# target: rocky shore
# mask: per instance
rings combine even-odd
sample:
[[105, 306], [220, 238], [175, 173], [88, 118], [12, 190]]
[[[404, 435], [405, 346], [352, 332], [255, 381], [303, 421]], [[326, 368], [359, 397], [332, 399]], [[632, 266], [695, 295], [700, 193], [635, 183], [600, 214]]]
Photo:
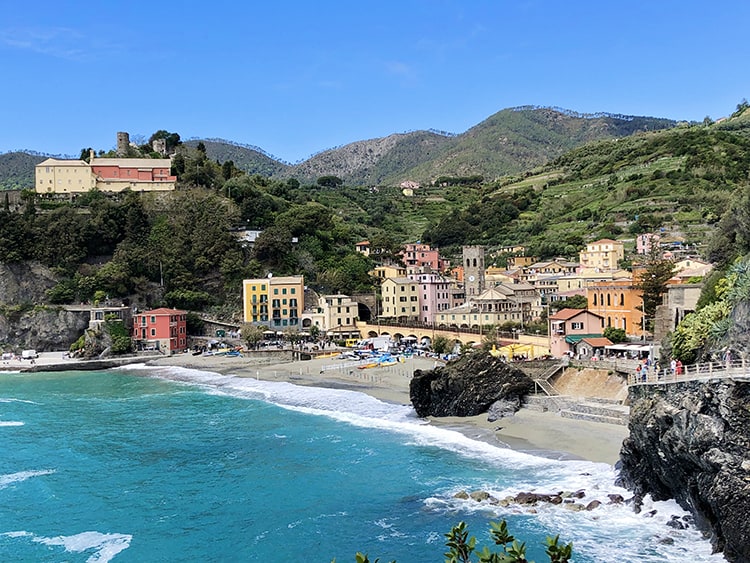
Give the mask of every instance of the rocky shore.
[[660, 385], [638, 386], [630, 388], [631, 414], [628, 438], [624, 441], [621, 453], [620, 484], [635, 492], [636, 503], [647, 493], [657, 500], [673, 498], [695, 515], [699, 525], [711, 532], [713, 549], [723, 552], [728, 561], [750, 562], [750, 443], [750, 382], [730, 379], [716, 379], [707, 381], [694, 381]]

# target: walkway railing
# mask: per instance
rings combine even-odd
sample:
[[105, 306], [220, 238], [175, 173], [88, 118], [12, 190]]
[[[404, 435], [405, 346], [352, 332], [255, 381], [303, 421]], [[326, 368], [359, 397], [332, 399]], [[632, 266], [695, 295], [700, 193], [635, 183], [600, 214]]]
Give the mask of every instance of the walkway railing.
[[656, 371], [652, 367], [647, 370], [646, 374], [634, 372], [628, 376], [628, 385], [649, 385], [671, 383], [718, 378], [750, 378], [750, 366], [744, 358], [730, 362], [709, 362], [682, 366], [681, 370], [672, 371], [669, 367]]

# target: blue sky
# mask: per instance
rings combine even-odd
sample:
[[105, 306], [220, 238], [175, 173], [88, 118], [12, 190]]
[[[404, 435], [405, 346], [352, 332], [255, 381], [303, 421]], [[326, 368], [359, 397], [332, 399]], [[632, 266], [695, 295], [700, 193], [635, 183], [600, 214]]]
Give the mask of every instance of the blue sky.
[[729, 115], [743, 98], [750, 98], [750, 43], [747, 39], [750, 1], [625, 1], [383, 0], [378, 2], [298, 1], [87, 1], [0, 1], [0, 70], [0, 153], [24, 148], [52, 154], [78, 155], [81, 148], [113, 149], [117, 130], [147, 137], [159, 128], [179, 133], [182, 138], [222, 138], [259, 147], [283, 160], [295, 162], [332, 147], [394, 133], [431, 128], [460, 134], [501, 109], [522, 105], [557, 106], [585, 113], [606, 112], [692, 120]]

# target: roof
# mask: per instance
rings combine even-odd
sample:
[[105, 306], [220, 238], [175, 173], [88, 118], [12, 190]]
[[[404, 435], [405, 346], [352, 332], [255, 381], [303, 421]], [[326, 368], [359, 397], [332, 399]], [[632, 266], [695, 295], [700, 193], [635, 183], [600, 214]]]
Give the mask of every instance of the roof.
[[43, 166], [88, 166], [88, 163], [82, 160], [76, 159], [64, 159], [48, 158], [35, 166]]
[[171, 167], [171, 159], [155, 159], [133, 158], [93, 158], [91, 164], [93, 166], [118, 166], [122, 168], [145, 168], [149, 169], [156, 168], [167, 168]]
[[567, 309], [562, 309], [553, 315], [548, 316], [550, 320], [568, 320], [573, 318], [581, 314], [586, 313], [593, 315], [597, 317], [602, 318], [601, 316], [586, 309], [579, 309], [565, 308]]
[[620, 242], [621, 244], [621, 242], [606, 238], [589, 243], [590, 245], [605, 244], [614, 244]]
[[[394, 283], [397, 284], [404, 285], [411, 284], [415, 284], [419, 283], [415, 281], [404, 277], [390, 277], [392, 278], [387, 278], [382, 282], [384, 283], [389, 281]], [[401, 269], [403, 268], [398, 268]]]
[[182, 314], [186, 314], [186, 311], [174, 309], [167, 308], [161, 307], [163, 308], [159, 308], [147, 311], [142, 312], [141, 314], [146, 315], [169, 315]]
[[595, 348], [599, 348], [612, 345], [612, 342], [608, 338], [604, 337], [588, 337], [580, 340], [583, 342], [585, 342]]
[[369, 245], [370, 243], [370, 242], [366, 240], [364, 241], [359, 242], [354, 246], [360, 246]]

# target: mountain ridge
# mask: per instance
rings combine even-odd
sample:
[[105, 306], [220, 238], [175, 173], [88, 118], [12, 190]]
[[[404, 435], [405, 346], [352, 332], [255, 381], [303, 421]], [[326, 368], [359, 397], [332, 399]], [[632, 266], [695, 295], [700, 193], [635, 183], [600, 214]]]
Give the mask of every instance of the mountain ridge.
[[[535, 106], [519, 106], [501, 110], [465, 131], [457, 134], [431, 129], [413, 131], [358, 141], [318, 152], [303, 161], [293, 164], [284, 161], [256, 146], [217, 138], [189, 139], [184, 144], [192, 148], [203, 142], [209, 158], [222, 162], [232, 160], [237, 168], [247, 173], [283, 179], [296, 178], [302, 181], [313, 181], [322, 176], [337, 176], [350, 185], [397, 185], [406, 180], [429, 183], [442, 176], [479, 176], [491, 180], [532, 169], [546, 163], [572, 149], [591, 141], [629, 136], [633, 133], [674, 127], [678, 122], [670, 119], [609, 113], [584, 114], [560, 108]], [[0, 189], [15, 189], [33, 186], [33, 165], [28, 159], [21, 165], [21, 157], [8, 155], [51, 156], [31, 151], [16, 151], [0, 155]]]

